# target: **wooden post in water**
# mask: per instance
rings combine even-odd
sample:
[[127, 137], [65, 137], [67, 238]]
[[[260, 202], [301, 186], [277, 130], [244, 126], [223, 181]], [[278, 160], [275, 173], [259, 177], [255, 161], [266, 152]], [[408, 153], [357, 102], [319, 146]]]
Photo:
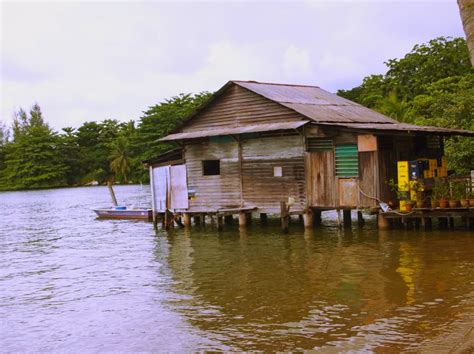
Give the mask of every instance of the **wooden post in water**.
[[195, 226], [196, 225], [200, 225], [200, 216], [198, 215], [194, 215], [193, 217], [194, 221]]
[[231, 225], [233, 222], [233, 215], [225, 215], [224, 218], [224, 223], [228, 225]]
[[382, 230], [384, 230], [389, 229], [389, 225], [390, 225], [387, 218], [384, 216], [380, 214], [377, 215], [377, 220], [378, 228]]
[[267, 225], [268, 222], [267, 215], [266, 213], [260, 213], [260, 221], [262, 225]]
[[344, 228], [351, 228], [351, 221], [352, 223], [351, 216], [351, 210], [349, 209], [344, 209], [343, 212], [343, 220]]
[[222, 215], [218, 215], [216, 216], [217, 220], [217, 225], [218, 231], [222, 231], [223, 227], [223, 217]]
[[357, 222], [358, 228], [362, 228], [364, 226], [365, 222], [364, 218], [363, 217], [362, 211], [357, 211]]
[[338, 227], [341, 228], [342, 228], [341, 212], [340, 209], [338, 209], [336, 210], [337, 214]]
[[191, 225], [191, 215], [188, 213], [184, 213], [183, 216], [183, 223], [185, 227], [190, 227]]
[[247, 224], [249, 224], [249, 226], [252, 222], [252, 212], [247, 212], [246, 215]]
[[320, 226], [322, 223], [322, 219], [321, 214], [322, 214], [321, 210], [313, 210], [313, 217], [315, 226]]
[[113, 189], [111, 181], [108, 181], [107, 184], [111, 197], [113, 205], [116, 206], [118, 206], [117, 200]]
[[303, 219], [304, 227], [307, 228], [312, 228], [314, 225], [314, 220], [312, 211], [308, 208], [304, 214], [303, 215]]
[[240, 228], [245, 227], [246, 227], [247, 223], [246, 217], [247, 217], [246, 213], [242, 211], [239, 214], [239, 226]]
[[281, 224], [282, 230], [285, 234], [289, 232], [289, 221], [290, 217], [288, 212], [288, 208], [287, 207], [286, 202], [282, 201], [281, 203], [280, 201], [281, 213]]

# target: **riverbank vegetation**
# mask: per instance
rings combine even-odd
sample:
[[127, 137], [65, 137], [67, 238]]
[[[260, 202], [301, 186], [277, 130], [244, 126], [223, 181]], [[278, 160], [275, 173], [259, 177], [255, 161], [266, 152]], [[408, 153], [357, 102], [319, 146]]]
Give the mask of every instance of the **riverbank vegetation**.
[[[165, 136], [183, 121], [186, 117], [209, 97], [210, 93], [205, 92], [197, 94], [182, 94], [149, 107], [137, 121], [122, 122], [112, 119], [106, 119], [100, 122], [86, 122], [78, 128], [64, 128], [59, 133], [51, 129], [45, 120], [38, 103], [27, 112], [21, 109], [15, 113], [12, 128], [0, 123], [0, 190], [9, 190], [84, 185], [114, 180], [123, 183], [148, 183], [148, 174], [140, 162], [168, 150], [173, 145], [156, 142], [159, 138]], [[338, 94], [403, 122], [444, 127], [474, 130], [474, 73], [469, 60], [469, 54], [465, 40], [461, 38], [454, 39], [441, 37], [415, 47], [401, 59], [391, 59], [386, 62], [388, 70], [384, 75], [372, 75], [365, 77], [360, 85], [350, 90], [339, 90]], [[446, 140], [446, 151], [450, 168], [462, 174], [474, 167], [474, 139], [455, 137]]]

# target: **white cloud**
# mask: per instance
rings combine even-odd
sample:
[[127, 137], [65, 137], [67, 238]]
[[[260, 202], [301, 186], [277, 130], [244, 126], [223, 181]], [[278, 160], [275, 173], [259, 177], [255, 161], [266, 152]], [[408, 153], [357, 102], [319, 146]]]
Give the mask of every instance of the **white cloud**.
[[55, 2], [1, 3], [1, 55], [0, 120], [10, 121], [12, 112], [20, 106], [27, 108], [35, 102], [40, 104], [48, 121], [57, 129], [67, 126], [79, 126], [83, 121], [116, 118], [122, 120], [137, 119], [143, 110], [165, 98], [184, 92], [215, 90], [231, 79], [314, 84], [330, 90], [350, 87], [359, 83], [363, 76], [384, 71], [383, 60], [403, 55], [416, 43], [441, 35], [463, 35], [456, 3], [427, 5], [423, 4], [343, 2], [209, 3], [193, 2], [173, 3], [150, 2], [71, 2]]

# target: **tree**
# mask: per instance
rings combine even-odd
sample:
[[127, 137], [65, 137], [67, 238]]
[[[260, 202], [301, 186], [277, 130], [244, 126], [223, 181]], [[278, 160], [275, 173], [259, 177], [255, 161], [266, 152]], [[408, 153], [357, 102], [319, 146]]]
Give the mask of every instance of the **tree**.
[[110, 165], [111, 170], [113, 171], [117, 179], [124, 182], [129, 182], [127, 177], [130, 171], [131, 163], [131, 159], [128, 139], [124, 136], [118, 136], [113, 142], [111, 146], [112, 150], [110, 157], [111, 160]]
[[65, 173], [66, 169], [60, 157], [58, 147], [59, 138], [43, 120], [42, 113], [39, 105], [35, 104], [31, 109], [29, 115], [21, 109], [15, 114], [13, 125], [13, 140], [7, 147], [5, 151], [5, 168], [2, 182], [3, 188], [14, 189], [47, 188], [50, 187], [57, 187], [66, 185]]
[[474, 0], [458, 0], [458, 4], [465, 34], [466, 34], [467, 44], [469, 49], [470, 55], [471, 63], [474, 67]]

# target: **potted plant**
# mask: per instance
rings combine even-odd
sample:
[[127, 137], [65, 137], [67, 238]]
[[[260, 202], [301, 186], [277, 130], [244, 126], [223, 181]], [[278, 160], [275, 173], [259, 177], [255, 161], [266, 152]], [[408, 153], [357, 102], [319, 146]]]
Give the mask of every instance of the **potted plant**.
[[439, 207], [442, 208], [447, 208], [449, 204], [448, 200], [449, 194], [449, 185], [447, 182], [446, 178], [435, 178], [435, 182], [433, 190], [433, 194], [438, 198]]
[[463, 181], [459, 183], [459, 190], [458, 192], [460, 197], [460, 201], [461, 207], [469, 207], [470, 202], [469, 201], [468, 185], [466, 181]]
[[430, 198], [430, 202], [431, 208], [435, 209], [438, 205], [438, 203], [439, 197], [433, 192]]
[[[388, 180], [388, 184], [391, 190], [396, 193], [399, 204], [400, 211], [405, 211], [409, 212], [412, 211], [413, 206], [413, 202], [410, 200], [408, 191], [400, 191], [400, 188], [398, 184], [392, 179]], [[402, 189], [408, 189], [406, 185], [404, 185]]]
[[[451, 208], [454, 208], [459, 207], [460, 202], [462, 199], [466, 200], [466, 186], [464, 181], [453, 181], [451, 184], [451, 198], [449, 202]], [[466, 205], [466, 203], [463, 204]]]
[[415, 180], [413, 181], [411, 181], [410, 186], [411, 190], [413, 190], [415, 192], [416, 196], [416, 207], [419, 208], [423, 208], [424, 206], [424, 200], [423, 196], [424, 186], [422, 182]]

